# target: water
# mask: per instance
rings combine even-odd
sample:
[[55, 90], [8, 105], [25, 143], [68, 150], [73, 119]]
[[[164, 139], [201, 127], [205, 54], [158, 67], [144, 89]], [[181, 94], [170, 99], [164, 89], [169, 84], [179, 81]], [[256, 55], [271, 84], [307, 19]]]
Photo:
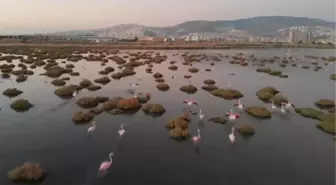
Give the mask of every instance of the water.
[[[214, 72], [205, 72], [204, 68], [211, 68], [208, 62], [197, 63], [193, 66], [199, 68], [200, 72], [192, 75], [193, 84], [199, 88], [193, 98], [197, 100], [205, 115], [203, 127], [201, 131], [202, 140], [197, 148], [191, 141], [177, 142], [171, 139], [164, 125], [170, 119], [181, 114], [184, 106], [181, 101], [190, 96], [179, 91], [179, 87], [189, 83], [183, 77], [190, 66], [182, 66], [180, 57], [171, 55], [182, 51], [159, 51], [168, 56], [168, 60], [161, 64], [154, 64], [153, 72], [162, 72], [171, 89], [164, 93], [156, 89], [156, 83], [151, 75], [144, 73], [146, 66], [136, 68], [137, 75], [119, 80], [113, 80], [97, 92], [82, 91], [77, 97], [98, 95], [109, 96], [131, 96], [126, 92], [128, 84], [136, 81], [138, 75], [143, 76], [137, 91], [152, 93], [152, 103], [162, 103], [167, 111], [163, 116], [156, 118], [145, 116], [141, 110], [133, 116], [123, 115], [114, 116], [104, 113], [96, 117], [97, 129], [90, 135], [86, 132], [89, 125], [77, 126], [71, 122], [72, 113], [80, 109], [73, 100], [55, 111], [47, 111], [64, 101], [53, 94], [55, 86], [45, 83], [46, 77], [37, 75], [29, 77], [28, 82], [18, 83], [7, 80], [0, 84], [0, 92], [10, 87], [17, 87], [25, 92], [19, 96], [11, 99], [0, 95], [0, 160], [0, 185], [14, 184], [6, 179], [7, 172], [14, 167], [28, 160], [41, 163], [50, 174], [41, 184], [46, 185], [108, 185], [113, 184], [124, 185], [143, 184], [178, 185], [183, 184], [206, 185], [228, 184], [233, 185], [281, 185], [285, 184], [306, 185], [324, 184], [322, 185], [335, 185], [335, 143], [331, 136], [315, 128], [316, 121], [304, 118], [294, 113], [285, 116], [275, 112], [271, 120], [258, 120], [242, 112], [239, 120], [222, 125], [205, 121], [209, 118], [222, 115], [229, 110], [234, 102], [215, 97], [200, 88], [204, 79], [214, 79], [217, 86], [226, 88], [228, 84], [244, 94], [243, 103], [247, 105], [264, 105], [255, 95], [255, 91], [267, 85], [275, 86], [298, 107], [314, 107], [313, 102], [321, 98], [335, 99], [335, 82], [329, 79], [329, 74], [335, 73], [335, 64], [327, 65], [328, 71], [321, 70], [317, 72], [296, 67], [280, 68], [284, 73], [289, 75], [289, 79], [282, 79], [272, 76], [255, 73], [256, 66], [243, 67], [227, 63], [228, 59], [216, 63]], [[72, 77], [68, 83], [77, 83], [84, 77], [92, 80], [100, 76], [96, 71], [101, 68], [98, 62], [79, 61], [74, 70], [81, 72], [81, 77]], [[254, 53], [257, 57], [285, 56], [287, 49], [274, 49], [269, 50], [230, 50], [190, 51], [211, 54], [219, 53], [232, 55], [241, 52], [248, 54]], [[255, 127], [256, 134], [248, 139], [236, 133], [236, 145], [231, 146], [228, 136], [233, 125], [245, 124]], [[25, 113], [17, 113], [9, 108], [10, 103], [17, 98], [26, 98], [36, 106]], [[334, 56], [334, 50], [292, 49], [290, 55], [300, 57], [304, 55], [325, 56]], [[101, 162], [108, 159], [109, 152], [114, 152], [113, 163], [107, 174], [103, 176], [96, 173]], [[192, 135], [197, 134], [198, 122], [197, 116], [194, 116], [189, 128]], [[179, 70], [170, 72], [167, 68], [171, 60], [178, 61]], [[123, 139], [119, 139], [117, 133], [122, 123], [126, 131]], [[235, 72], [237, 76], [227, 77], [228, 72]], [[311, 63], [311, 59], [295, 63]], [[278, 68], [276, 64], [266, 64], [270, 67]], [[111, 61], [107, 66], [116, 66]], [[81, 65], [86, 65], [87, 71]], [[36, 74], [42, 72], [36, 69]]]

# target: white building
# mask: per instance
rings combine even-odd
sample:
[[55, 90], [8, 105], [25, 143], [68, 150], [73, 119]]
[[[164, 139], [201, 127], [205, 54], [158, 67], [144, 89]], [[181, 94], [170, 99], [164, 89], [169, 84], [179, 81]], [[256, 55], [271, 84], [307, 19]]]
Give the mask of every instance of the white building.
[[189, 35], [191, 36], [186, 36], [185, 41], [194, 42], [200, 41], [201, 40], [201, 36], [199, 35]]
[[166, 37], [165, 39], [164, 37], [164, 42], [174, 42], [175, 40], [175, 38], [171, 37]]
[[312, 38], [312, 34], [310, 32], [302, 31], [292, 30], [289, 32], [289, 36], [288, 41], [289, 43], [298, 44], [296, 43], [310, 44], [312, 41], [311, 36]]

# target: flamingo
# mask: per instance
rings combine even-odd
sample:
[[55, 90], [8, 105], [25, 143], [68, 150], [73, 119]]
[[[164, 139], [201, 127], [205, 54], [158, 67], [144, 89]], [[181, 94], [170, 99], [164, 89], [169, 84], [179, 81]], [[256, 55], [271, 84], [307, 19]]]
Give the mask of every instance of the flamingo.
[[124, 127], [123, 129], [123, 125], [122, 123], [120, 130], [118, 130], [118, 133], [120, 137], [124, 135], [123, 134], [125, 133]]
[[109, 161], [103, 161], [100, 166], [99, 169], [99, 171], [107, 171], [107, 169], [111, 166], [112, 162], [112, 157], [114, 154], [112, 151], [109, 155]]
[[199, 119], [202, 120], [204, 116], [203, 112], [202, 114], [202, 109], [200, 109], [199, 114]]
[[92, 121], [92, 126], [88, 128], [87, 132], [88, 131], [89, 132], [93, 132], [95, 130], [96, 126], [96, 121]]
[[226, 113], [226, 117], [230, 118], [228, 119], [231, 120], [235, 120], [239, 118], [240, 117], [239, 114], [235, 113], [233, 113], [232, 109], [229, 110], [231, 111]]
[[138, 83], [129, 83], [130, 88], [131, 89], [129, 90], [134, 92], [134, 89], [132, 89], [139, 85]]
[[192, 83], [191, 78], [189, 78], [187, 79], [190, 84]]
[[238, 103], [233, 105], [239, 109], [243, 109], [245, 105], [241, 103], [240, 99], [238, 99]]
[[230, 136], [229, 134], [229, 138], [232, 144], [236, 143], [235, 142], [235, 137], [234, 132], [235, 128], [233, 126], [232, 129]]
[[274, 101], [272, 101], [272, 105], [271, 106], [272, 110], [273, 110], [277, 109], [276, 104], [275, 106]]
[[286, 112], [285, 108], [284, 110], [284, 105], [287, 105], [285, 103], [281, 103], [281, 108], [280, 110], [284, 115]]
[[288, 101], [285, 103], [286, 108], [288, 109], [292, 107], [295, 108], [295, 105], [291, 103]]
[[198, 143], [201, 139], [200, 133], [200, 129], [197, 130], [198, 134], [197, 136], [193, 136], [193, 138], [192, 139], [194, 143]]
[[135, 83], [130, 83], [128, 84], [132, 87], [135, 87], [139, 85], [138, 83], [133, 84]]
[[183, 103], [187, 103], [189, 107], [190, 106], [194, 104], [197, 105], [199, 104], [195, 101], [193, 100], [192, 100], [184, 100]]
[[78, 91], [74, 91], [76, 92], [73, 92], [72, 96], [74, 97], [80, 93]]

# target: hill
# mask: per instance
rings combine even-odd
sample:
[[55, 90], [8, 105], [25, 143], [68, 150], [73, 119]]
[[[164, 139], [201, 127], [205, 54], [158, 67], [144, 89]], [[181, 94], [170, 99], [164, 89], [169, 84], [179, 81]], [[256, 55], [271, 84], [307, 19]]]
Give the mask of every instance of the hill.
[[100, 36], [132, 35], [137, 36], [177, 36], [192, 33], [200, 33], [204, 32], [219, 33], [229, 29], [236, 29], [248, 31], [251, 34], [260, 36], [276, 34], [277, 30], [283, 28], [288, 28], [292, 26], [306, 26], [310, 27], [321, 26], [329, 28], [335, 28], [335, 22], [330, 22], [319, 19], [315, 19], [306, 17], [275, 16], [274, 16], [265, 16], [261, 17], [257, 17], [244, 19], [230, 20], [206, 21], [207, 20], [193, 21], [188, 21], [174, 26], [166, 27], [150, 27], [142, 25], [136, 24], [126, 24], [116, 25], [111, 27], [91, 30], [85, 30], [54, 33], [57, 34], [90, 34]]

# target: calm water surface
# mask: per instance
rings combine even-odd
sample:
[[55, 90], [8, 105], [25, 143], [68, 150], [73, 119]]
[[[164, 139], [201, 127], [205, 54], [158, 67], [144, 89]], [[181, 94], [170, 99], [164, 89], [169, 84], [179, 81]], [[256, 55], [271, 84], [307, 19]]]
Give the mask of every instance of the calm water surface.
[[[241, 112], [241, 119], [221, 125], [205, 121], [210, 117], [221, 116], [232, 107], [233, 102], [214, 97], [200, 88], [204, 79], [214, 79], [218, 87], [225, 87], [229, 84], [244, 94], [243, 103], [247, 105], [264, 105], [255, 95], [256, 91], [265, 86], [271, 85], [276, 87], [298, 107], [314, 107], [314, 101], [321, 98], [335, 99], [335, 81], [329, 80], [329, 75], [335, 72], [335, 64], [324, 66], [322, 60], [320, 65], [328, 69], [314, 72], [312, 68], [307, 70], [297, 67], [281, 68], [284, 73], [290, 75], [287, 80], [255, 72], [256, 66], [241, 67], [227, 63], [230, 59], [217, 62], [212, 72], [205, 72], [204, 68], [211, 68], [208, 62], [197, 63], [193, 66], [201, 69], [199, 73], [193, 74], [193, 84], [199, 88], [193, 98], [198, 101], [205, 115], [204, 124], [200, 124], [196, 115], [191, 122], [189, 130], [193, 136], [200, 126], [202, 139], [198, 149], [190, 141], [178, 142], [172, 140], [164, 126], [168, 120], [180, 114], [184, 106], [181, 101], [191, 96], [180, 92], [179, 87], [188, 83], [183, 77], [188, 71], [189, 66], [183, 66], [181, 57], [172, 55], [183, 51], [159, 51], [168, 56], [168, 60], [161, 64], [154, 64], [153, 72], [162, 72], [171, 89], [164, 93], [156, 89], [156, 83], [151, 75], [144, 73], [146, 66], [136, 68], [137, 75], [118, 80], [113, 80], [99, 91], [91, 92], [83, 90], [77, 97], [101, 95], [106, 96], [130, 96], [126, 91], [129, 83], [135, 83], [138, 75], [143, 76], [138, 91], [152, 93], [152, 103], [162, 103], [167, 111], [163, 116], [156, 118], [144, 115], [142, 111], [130, 116], [121, 115], [115, 116], [105, 113], [96, 117], [97, 125], [95, 132], [88, 136], [86, 129], [91, 125], [77, 126], [71, 122], [72, 113], [80, 109], [73, 100], [55, 111], [49, 111], [64, 101], [53, 94], [55, 87], [49, 83], [50, 79], [43, 76], [30, 76], [27, 82], [17, 84], [15, 81], [5, 80], [0, 85], [1, 92], [10, 87], [15, 87], [24, 91], [20, 96], [10, 99], [4, 96], [0, 96], [0, 167], [0, 185], [14, 184], [6, 179], [7, 172], [14, 167], [28, 160], [40, 162], [51, 174], [40, 184], [47, 185], [132, 185], [136, 184], [181, 185], [189, 184], [200, 185], [284, 185], [314, 185], [318, 184], [329, 185], [335, 184], [335, 143], [331, 136], [315, 128], [316, 121], [304, 118], [294, 113], [285, 116], [275, 112], [271, 120], [258, 120]], [[274, 56], [283, 56], [289, 54], [287, 49], [272, 49], [270, 50], [229, 50], [191, 51], [191, 53], [206, 53], [210, 55], [219, 53], [231, 56], [240, 52], [247, 54], [254, 54], [259, 58], [268, 58]], [[100, 76], [96, 71], [103, 68], [99, 62], [79, 61], [74, 70], [81, 73], [81, 77], [72, 77], [68, 83], [78, 83], [83, 77], [93, 80]], [[233, 125], [249, 124], [255, 128], [256, 134], [248, 139], [236, 133], [236, 145], [231, 147], [228, 136]], [[26, 98], [36, 106], [26, 113], [17, 113], [10, 109], [9, 104], [17, 98]], [[303, 57], [304, 55], [325, 56], [334, 56], [334, 50], [306, 50], [299, 49], [290, 51], [291, 56]], [[109, 152], [114, 152], [113, 163], [106, 176], [97, 175], [97, 170], [101, 162], [108, 159]], [[170, 60], [176, 60], [179, 68], [176, 72], [167, 70]], [[119, 139], [117, 133], [121, 123], [127, 131], [123, 139]], [[297, 64], [311, 63], [312, 59], [296, 60]], [[279, 68], [276, 64], [266, 64], [272, 68]], [[236, 76], [228, 77], [228, 72], [235, 72]], [[44, 70], [36, 69], [34, 73], [39, 74]], [[107, 66], [115, 66], [114, 62], [109, 62]], [[86, 66], [88, 70], [84, 70], [82, 66]], [[171, 79], [172, 74], [175, 78]]]

